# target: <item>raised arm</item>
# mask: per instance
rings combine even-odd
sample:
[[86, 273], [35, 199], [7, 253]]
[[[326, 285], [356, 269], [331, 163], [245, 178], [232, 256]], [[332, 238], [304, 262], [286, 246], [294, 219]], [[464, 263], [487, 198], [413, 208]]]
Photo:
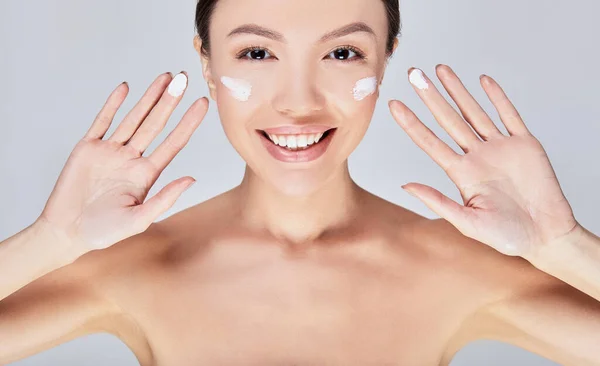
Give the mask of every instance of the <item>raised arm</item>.
[[[146, 149], [166, 125], [168, 119], [180, 101], [187, 86], [187, 75], [183, 72], [174, 77], [168, 73], [160, 75], [109, 138], [103, 139], [118, 109], [127, 95], [128, 87], [124, 82], [113, 91], [88, 131], [72, 152], [39, 218], [30, 226], [0, 243], [0, 364], [16, 361], [82, 335], [99, 332], [122, 333], [130, 320], [109, 296], [111, 263], [122, 258], [109, 248], [123, 241], [146, 244], [139, 239], [162, 213], [170, 208], [179, 197], [195, 180], [190, 177], [180, 178], [170, 183], [152, 197], [146, 200], [149, 191], [164, 169], [187, 143], [207, 111], [208, 99], [202, 97], [193, 103], [174, 130], [147, 158], [143, 156]], [[130, 329], [137, 329], [133, 323]]]

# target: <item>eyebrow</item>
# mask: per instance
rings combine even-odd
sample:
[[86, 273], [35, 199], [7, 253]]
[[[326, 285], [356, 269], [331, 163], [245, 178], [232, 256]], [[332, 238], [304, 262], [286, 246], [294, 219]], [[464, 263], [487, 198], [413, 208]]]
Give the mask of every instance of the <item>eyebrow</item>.
[[[253, 34], [272, 39], [279, 42], [286, 43], [285, 37], [281, 33], [255, 24], [245, 24], [232, 30], [227, 36], [228, 38], [238, 34]], [[357, 32], [363, 32], [368, 34], [375, 38], [376, 35], [372, 28], [363, 22], [354, 22], [341, 27], [325, 34], [320, 38], [319, 42], [323, 43], [333, 39]]]

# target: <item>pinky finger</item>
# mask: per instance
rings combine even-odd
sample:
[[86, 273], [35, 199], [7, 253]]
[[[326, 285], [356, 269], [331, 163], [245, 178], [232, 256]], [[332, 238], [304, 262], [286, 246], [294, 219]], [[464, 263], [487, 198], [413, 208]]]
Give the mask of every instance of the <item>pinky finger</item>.
[[116, 113], [124, 101], [129, 89], [127, 83], [123, 82], [118, 86], [115, 89], [110, 95], [89, 129], [84, 137], [86, 139], [102, 139], [109, 128], [113, 120]]
[[175, 180], [164, 187], [157, 193], [143, 204], [136, 207], [136, 215], [141, 223], [143, 221], [144, 229], [148, 227], [162, 214], [171, 208], [177, 200], [196, 180], [190, 177], [186, 177]]

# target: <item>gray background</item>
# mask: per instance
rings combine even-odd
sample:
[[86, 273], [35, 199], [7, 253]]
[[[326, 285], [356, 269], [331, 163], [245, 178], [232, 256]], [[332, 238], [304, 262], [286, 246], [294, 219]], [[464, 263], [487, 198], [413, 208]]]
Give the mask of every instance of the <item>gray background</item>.
[[[600, 2], [591, 0], [550, 1], [546, 0], [405, 0], [401, 2], [403, 33], [397, 51], [388, 68], [373, 120], [365, 138], [350, 158], [351, 174], [358, 183], [379, 196], [431, 218], [438, 217], [423, 204], [400, 189], [400, 185], [413, 181], [431, 185], [461, 203], [459, 192], [445, 174], [394, 122], [386, 105], [391, 97], [404, 101], [437, 134], [459, 153], [460, 149], [435, 122], [407, 81], [406, 70], [411, 66], [421, 67], [441, 89], [433, 68], [438, 62], [450, 65], [489, 114], [499, 123], [496, 113], [479, 84], [478, 76], [485, 72], [500, 82], [531, 130], [543, 143], [579, 223], [599, 235], [600, 225], [594, 210], [600, 201], [600, 171], [596, 159], [600, 154], [598, 112], [599, 58], [598, 46]], [[159, 145], [194, 100], [208, 93], [193, 45], [195, 0], [114, 0], [92, 1], [70, 0], [0, 0], [0, 68], [2, 75], [0, 91], [0, 241], [16, 233], [31, 223], [38, 216], [72, 148], [84, 134], [107, 97], [120, 81], [128, 80], [131, 91], [109, 133], [138, 100], [153, 79], [161, 72], [186, 70], [190, 76], [190, 87], [166, 128], [148, 151]], [[199, 181], [163, 217], [228, 190], [240, 182], [245, 164], [228, 142], [219, 122], [216, 106], [212, 101], [208, 115], [187, 146], [161, 175], [150, 195], [174, 179], [190, 174]], [[81, 338], [13, 364], [17, 366], [49, 365], [138, 365], [132, 352], [115, 337], [105, 333]], [[492, 341], [476, 341], [459, 351], [451, 365], [557, 365], [540, 357], [510, 345]]]

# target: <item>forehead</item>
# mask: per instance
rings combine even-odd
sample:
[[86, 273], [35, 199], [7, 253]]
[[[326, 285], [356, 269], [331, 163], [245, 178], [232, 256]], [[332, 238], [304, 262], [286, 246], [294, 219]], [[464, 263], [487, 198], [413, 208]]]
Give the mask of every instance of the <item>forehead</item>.
[[385, 8], [382, 0], [219, 0], [215, 9], [211, 23], [211, 31], [212, 35], [221, 39], [225, 38], [230, 31], [239, 25], [251, 23], [276, 30], [281, 33], [288, 39], [299, 38], [317, 40], [326, 32], [353, 22], [364, 22], [372, 28], [380, 41], [385, 39], [387, 35], [387, 17]]

